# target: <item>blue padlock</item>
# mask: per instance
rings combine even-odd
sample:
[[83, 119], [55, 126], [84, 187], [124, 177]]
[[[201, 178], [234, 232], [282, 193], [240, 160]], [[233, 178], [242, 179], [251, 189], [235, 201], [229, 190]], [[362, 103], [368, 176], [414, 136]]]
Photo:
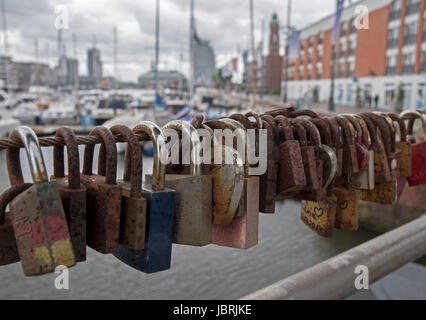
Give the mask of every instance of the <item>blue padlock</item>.
[[136, 134], [143, 134], [153, 141], [154, 153], [152, 183], [144, 183], [142, 190], [142, 195], [147, 201], [147, 213], [145, 247], [143, 250], [132, 250], [120, 244], [114, 256], [123, 262], [140, 271], [147, 273], [154, 273], [170, 269], [173, 237], [173, 226], [175, 203], [175, 191], [171, 189], [165, 188], [165, 173], [166, 173], [164, 161], [167, 156], [167, 152], [165, 139], [161, 130], [157, 125], [149, 121], [144, 121], [133, 129]]

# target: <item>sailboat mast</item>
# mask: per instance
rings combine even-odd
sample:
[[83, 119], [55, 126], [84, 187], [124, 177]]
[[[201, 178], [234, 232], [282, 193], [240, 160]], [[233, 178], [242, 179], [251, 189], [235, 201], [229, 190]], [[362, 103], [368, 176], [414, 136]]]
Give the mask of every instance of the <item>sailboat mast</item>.
[[4, 49], [5, 55], [4, 59], [5, 77], [5, 90], [8, 91], [8, 84], [9, 86], [8, 79], [9, 72], [8, 67], [8, 38], [7, 25], [7, 21], [5, 5], [5, 0], [1, 0], [2, 21], [3, 34], [4, 42]]
[[189, 81], [188, 85], [189, 89], [189, 107], [192, 108], [192, 102], [194, 94], [194, 56], [193, 52], [194, 48], [194, 0], [190, 0], [190, 26], [189, 59], [189, 68], [190, 66], [189, 75]]
[[253, 0], [250, 0], [250, 34], [251, 52], [252, 58], [251, 71], [252, 75], [251, 79], [252, 85], [252, 105], [253, 109], [256, 105], [257, 87], [257, 77], [256, 72], [257, 74], [256, 66], [255, 49], [254, 28], [254, 17], [253, 4]]
[[159, 0], [157, 0], [156, 3], [156, 22], [155, 31], [156, 35], [155, 50], [155, 71], [154, 69], [155, 75], [155, 82], [154, 87], [156, 95], [158, 95], [158, 75], [159, 55], [159, 40], [160, 24], [159, 26], [160, 20], [160, 5]]

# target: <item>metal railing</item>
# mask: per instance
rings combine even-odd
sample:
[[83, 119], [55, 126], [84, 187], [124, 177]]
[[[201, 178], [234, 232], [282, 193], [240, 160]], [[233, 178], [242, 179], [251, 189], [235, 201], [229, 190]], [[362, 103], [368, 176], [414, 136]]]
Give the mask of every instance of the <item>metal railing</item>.
[[426, 216], [425, 216], [341, 254], [261, 290], [240, 299], [243, 300], [288, 300], [292, 299], [307, 300], [344, 299], [357, 292], [355, 285], [356, 274], [355, 269], [359, 266], [367, 266], [369, 273], [369, 282], [372, 284], [387, 275], [407, 264], [420, 258], [426, 254]]
[[355, 49], [353, 48], [352, 47], [349, 51], [349, 56], [354, 56], [355, 54]]

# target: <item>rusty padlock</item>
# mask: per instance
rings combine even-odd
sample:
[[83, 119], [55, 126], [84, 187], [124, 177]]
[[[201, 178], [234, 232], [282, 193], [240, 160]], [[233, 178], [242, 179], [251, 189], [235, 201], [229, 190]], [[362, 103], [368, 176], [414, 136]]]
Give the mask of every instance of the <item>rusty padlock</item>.
[[132, 130], [136, 134], [143, 134], [146, 140], [152, 140], [154, 148], [153, 170], [152, 183], [143, 183], [142, 195], [147, 201], [147, 214], [145, 240], [145, 246], [143, 250], [133, 250], [124, 246], [120, 245], [114, 256], [126, 264], [140, 271], [147, 273], [154, 273], [170, 269], [171, 263], [173, 232], [173, 226], [175, 202], [175, 191], [165, 187], [165, 163], [167, 160], [167, 151], [165, 138], [161, 129], [155, 124], [149, 121], [143, 121]]
[[370, 143], [369, 150], [372, 150], [374, 153], [374, 177], [375, 183], [387, 182], [391, 182], [391, 174], [387, 157], [385, 147], [382, 140], [378, 138], [378, 134], [376, 128], [376, 126], [368, 116], [362, 114], [358, 116], [360, 116], [365, 122], [368, 128], [370, 138], [371, 142]]
[[100, 155], [104, 152], [100, 152], [98, 164], [98, 174], [93, 174], [92, 170], [95, 145], [89, 145], [85, 147], [84, 158], [83, 171], [81, 175], [81, 182], [87, 187], [87, 245], [97, 251], [104, 254], [108, 254], [116, 252], [118, 248], [119, 240], [121, 209], [121, 187], [116, 183], [117, 165], [117, 150], [114, 138], [108, 129], [104, 127], [95, 127], [89, 136], [101, 138], [105, 149], [105, 157]]
[[375, 158], [374, 151], [370, 147], [369, 131], [365, 120], [358, 115], [353, 115], [354, 119], [358, 122], [362, 129], [363, 134], [362, 135], [362, 142], [364, 146], [366, 146], [368, 154], [368, 163], [365, 171], [357, 177], [354, 181], [356, 186], [363, 190], [370, 190], [374, 189], [375, 185], [375, 177], [374, 166]]
[[357, 153], [355, 143], [356, 138], [352, 129], [349, 124], [347, 120], [340, 117], [335, 117], [342, 131], [343, 145], [343, 163], [342, 167], [343, 179], [336, 179], [336, 184], [345, 183], [351, 179], [351, 177], [359, 172]]
[[330, 163], [324, 167], [331, 168], [325, 175], [324, 181], [323, 196], [320, 201], [302, 201], [301, 219], [306, 226], [321, 236], [326, 237], [330, 237], [332, 236], [335, 223], [337, 202], [337, 198], [334, 193], [334, 178], [337, 172], [337, 157], [334, 151], [328, 147], [324, 147], [323, 151], [328, 154]]
[[[53, 272], [57, 266], [62, 265], [68, 267], [75, 265], [75, 258], [64, 211], [57, 183], [53, 181], [49, 182], [42, 152], [36, 134], [28, 127], [20, 126], [13, 131], [9, 138], [23, 143], [29, 163], [34, 185], [15, 198], [10, 204], [10, 208], [15, 236], [23, 271], [26, 276], [35, 276]], [[10, 181], [12, 186], [24, 184], [20, 163], [20, 149], [8, 149], [6, 154]]]
[[248, 145], [247, 136], [245, 127], [238, 122], [232, 119], [223, 119], [222, 121], [228, 125], [240, 135], [244, 144], [244, 150], [238, 152], [245, 152], [246, 155], [244, 169], [244, 187], [242, 197], [242, 201], [239, 206], [239, 211], [243, 210], [243, 215], [237, 215], [229, 225], [213, 225], [212, 239], [214, 244], [221, 246], [230, 247], [240, 249], [248, 249], [258, 244], [259, 205], [259, 177], [255, 176], [250, 176], [250, 165], [247, 160], [248, 149], [252, 146]]
[[398, 124], [399, 130], [399, 141], [397, 141], [395, 146], [397, 150], [400, 150], [401, 154], [400, 173], [401, 177], [410, 177], [412, 173], [412, 148], [411, 144], [407, 139], [407, 129], [404, 121], [398, 114], [392, 113], [387, 114], [392, 120]]
[[407, 179], [410, 186], [411, 187], [422, 185], [426, 184], [426, 141], [422, 141], [418, 136], [415, 136], [414, 129], [415, 120], [419, 119], [422, 123], [422, 131], [426, 131], [426, 121], [424, 117], [418, 112], [409, 112], [401, 113], [401, 117], [405, 120], [409, 120], [407, 127], [407, 133], [409, 137], [409, 140], [413, 142], [412, 147], [412, 175]]
[[0, 195], [0, 266], [2, 266], [19, 262], [20, 259], [15, 237], [12, 218], [10, 212], [5, 212], [8, 205], [13, 199], [23, 192], [30, 188], [33, 185], [28, 183], [27, 184], [23, 184], [7, 189], [4, 193]]
[[[186, 175], [172, 175], [166, 174], [165, 179], [165, 186], [176, 191], [174, 222], [173, 239], [173, 243], [184, 245], [199, 246], [205, 246], [212, 243], [212, 225], [213, 221], [212, 194], [212, 175], [202, 175], [200, 154], [201, 150], [201, 142], [200, 137], [196, 129], [190, 124], [183, 121], [178, 120], [167, 123], [162, 129], [165, 135], [168, 130], [174, 130], [180, 132], [182, 139], [188, 139], [190, 150], [190, 174]], [[151, 181], [152, 176], [146, 175], [147, 182]]]
[[343, 142], [342, 133], [340, 129], [340, 126], [335, 117], [324, 117], [323, 119], [328, 123], [332, 133], [333, 142], [334, 146], [333, 150], [335, 151], [337, 159], [337, 170], [336, 177], [339, 177], [343, 176]]
[[120, 225], [119, 244], [131, 249], [136, 250], [144, 249], [145, 245], [146, 216], [147, 206], [147, 200], [142, 197], [142, 185], [143, 163], [141, 147], [138, 139], [131, 129], [121, 125], [117, 125], [110, 128], [111, 133], [115, 135], [121, 135], [127, 143], [125, 158], [124, 178], [116, 182], [121, 186], [122, 199], [121, 197], [121, 210]]
[[263, 213], [275, 213], [275, 201], [277, 189], [278, 161], [278, 152], [277, 148], [278, 134], [278, 128], [273, 117], [271, 116], [265, 115], [261, 117], [263, 121], [263, 126], [267, 131], [267, 170], [264, 175], [260, 176], [259, 189], [259, 211]]
[[66, 127], [62, 127], [56, 131], [56, 137], [62, 138], [67, 148], [68, 168], [68, 175], [65, 177], [64, 162], [64, 146], [54, 146], [53, 159], [54, 174], [50, 179], [57, 182], [68, 225], [76, 261], [81, 262], [86, 261], [86, 230], [87, 190], [80, 180], [80, 175], [79, 152], [76, 138], [72, 130]]
[[281, 197], [300, 192], [305, 188], [307, 184], [303, 161], [299, 142], [295, 140], [292, 128], [288, 119], [282, 116], [278, 116], [274, 118], [282, 129], [283, 134], [280, 139], [279, 152], [279, 163], [277, 185], [277, 198], [279, 201]]
[[[311, 201], [319, 201], [322, 196], [322, 186], [323, 164], [322, 160], [319, 160], [318, 155], [319, 148], [321, 145], [321, 139], [318, 130], [314, 131], [309, 125], [313, 125], [306, 120], [298, 119], [290, 119], [291, 124], [296, 127], [297, 136], [299, 141], [301, 150], [307, 184], [305, 189], [293, 196], [295, 197], [293, 198]], [[308, 145], [307, 132], [309, 132], [310, 143]]]
[[376, 182], [374, 190], [362, 190], [360, 198], [361, 200], [383, 204], [394, 204], [397, 200], [397, 184], [396, 163], [394, 149], [394, 143], [392, 143], [391, 132], [390, 127], [386, 120], [382, 117], [378, 115], [371, 113], [365, 113], [364, 115], [371, 119], [375, 125], [379, 128], [381, 138], [384, 144], [386, 152], [388, 165], [390, 169], [391, 180], [387, 182]]
[[[214, 120], [206, 122], [203, 128], [211, 130], [212, 141], [214, 152], [212, 155], [214, 161], [211, 166], [213, 197], [214, 206], [213, 207], [213, 224], [226, 226], [232, 223], [240, 204], [244, 189], [244, 164], [238, 152], [232, 147], [223, 145], [219, 138], [223, 138], [223, 134], [224, 130], [230, 130], [228, 125], [219, 121]], [[225, 159], [231, 159], [232, 163], [227, 163]]]

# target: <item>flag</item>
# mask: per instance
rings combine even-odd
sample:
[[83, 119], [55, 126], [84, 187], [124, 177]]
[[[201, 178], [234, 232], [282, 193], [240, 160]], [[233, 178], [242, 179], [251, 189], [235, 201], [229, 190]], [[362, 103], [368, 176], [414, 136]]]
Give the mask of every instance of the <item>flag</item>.
[[299, 54], [300, 38], [300, 31], [293, 31], [290, 36], [289, 43], [289, 59], [297, 59]]
[[338, 38], [340, 29], [340, 25], [341, 17], [343, 12], [344, 6], [344, 0], [338, 0], [337, 4], [337, 8], [336, 13], [334, 25], [332, 32], [331, 41], [331, 43], [334, 47], [336, 45]]

